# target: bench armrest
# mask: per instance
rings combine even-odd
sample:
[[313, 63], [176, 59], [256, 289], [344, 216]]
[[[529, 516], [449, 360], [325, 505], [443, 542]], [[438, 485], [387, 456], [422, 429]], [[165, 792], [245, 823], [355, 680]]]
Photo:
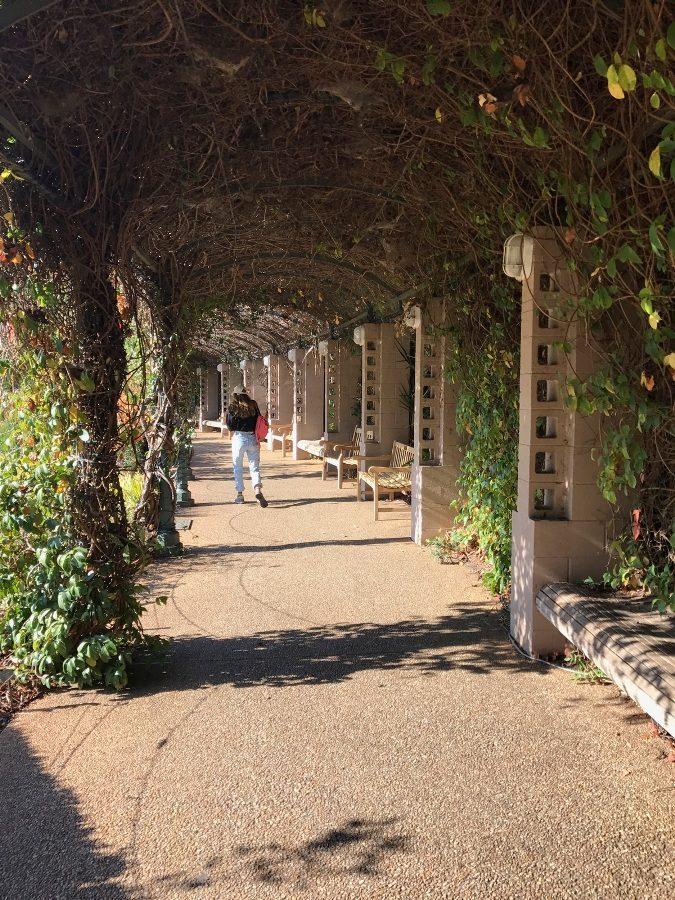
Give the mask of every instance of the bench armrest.
[[354, 448], [351, 444], [343, 444], [337, 443], [339, 444], [332, 444], [330, 448], [336, 451], [340, 450], [344, 451], [345, 450], [350, 450]]

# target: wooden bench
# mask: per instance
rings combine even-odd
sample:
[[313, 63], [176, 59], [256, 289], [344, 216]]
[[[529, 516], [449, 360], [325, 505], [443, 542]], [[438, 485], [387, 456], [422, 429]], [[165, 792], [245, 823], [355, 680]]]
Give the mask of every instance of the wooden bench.
[[650, 716], [675, 737], [675, 621], [654, 610], [650, 600], [634, 600], [600, 595], [580, 585], [561, 583], [544, 586], [536, 596], [536, 607], [571, 643], [585, 654], [595, 665]]
[[379, 515], [379, 501], [382, 494], [388, 495], [389, 499], [393, 499], [395, 494], [411, 490], [411, 468], [414, 456], [414, 448], [399, 442], [394, 442], [391, 453], [388, 457], [358, 457], [369, 462], [376, 460], [388, 460], [388, 466], [370, 466], [367, 471], [358, 473], [357, 480], [357, 499], [361, 502], [361, 485], [372, 490], [374, 501], [374, 518], [377, 522]]
[[287, 449], [291, 446], [293, 424], [283, 424], [271, 423], [269, 427], [268, 440], [268, 444], [272, 450], [276, 449], [275, 445], [279, 442], [282, 452], [282, 457], [286, 456]]
[[354, 430], [351, 442], [340, 444], [333, 444], [326, 440], [326, 447], [323, 457], [322, 480], [326, 480], [329, 466], [335, 467], [337, 471], [338, 489], [342, 489], [345, 468], [352, 469], [357, 472], [361, 457], [359, 455], [362, 431], [361, 427], [357, 426]]

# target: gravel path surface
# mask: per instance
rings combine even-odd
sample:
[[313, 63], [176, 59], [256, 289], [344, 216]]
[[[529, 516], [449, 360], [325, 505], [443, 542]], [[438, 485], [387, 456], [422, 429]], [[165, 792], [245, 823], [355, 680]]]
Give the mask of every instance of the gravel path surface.
[[50, 898], [274, 898], [387, 898], [663, 898], [675, 895], [675, 766], [665, 764], [661, 739], [648, 737], [646, 719], [611, 687], [577, 686], [567, 674], [527, 662], [514, 653], [493, 603], [469, 568], [441, 566], [408, 540], [409, 509], [399, 503], [376, 524], [369, 503], [357, 508], [351, 487], [338, 493], [334, 481], [322, 483], [316, 466], [263, 453], [269, 509], [232, 506], [233, 486], [224, 479], [227, 444], [214, 436], [197, 443], [194, 522], [184, 541], [190, 552], [156, 568], [153, 590], [170, 594], [168, 605], [150, 613], [148, 625], [175, 640], [166, 674], [149, 675], [132, 692], [121, 695], [73, 691], [42, 697], [0, 733], [0, 897], [14, 900]]

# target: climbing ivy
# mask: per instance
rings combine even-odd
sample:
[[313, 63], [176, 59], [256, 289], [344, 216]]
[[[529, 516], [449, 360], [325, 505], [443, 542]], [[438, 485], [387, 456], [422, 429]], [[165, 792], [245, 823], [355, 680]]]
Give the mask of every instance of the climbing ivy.
[[[457, 388], [456, 426], [463, 442], [458, 481], [460, 499], [456, 501], [454, 528], [434, 546], [440, 556], [449, 548], [479, 550], [485, 563], [484, 584], [495, 592], [504, 593], [510, 584], [511, 542], [511, 518], [516, 505], [518, 454], [519, 357], [516, 350], [519, 307], [513, 291], [507, 284], [491, 282], [487, 292], [480, 280], [473, 288], [465, 282], [460, 304], [473, 309], [474, 326], [470, 332], [452, 328], [448, 330], [446, 376]], [[487, 293], [482, 308], [475, 300], [475, 292]]]
[[130, 542], [122, 551], [128, 572], [111, 571], [111, 563], [80, 542], [73, 527], [72, 499], [84, 445], [91, 440], [80, 413], [80, 398], [93, 388], [88, 374], [73, 366], [71, 352], [58, 332], [47, 326], [44, 306], [49, 304], [49, 287], [33, 286], [43, 306], [30, 314], [19, 310], [6, 336], [5, 354], [0, 363], [0, 413], [2, 420], [0, 463], [0, 653], [7, 655], [19, 679], [37, 676], [44, 686], [102, 684], [119, 690], [127, 683], [134, 649], [156, 644], [143, 634], [140, 622], [145, 605], [134, 580], [141, 560], [139, 548]]

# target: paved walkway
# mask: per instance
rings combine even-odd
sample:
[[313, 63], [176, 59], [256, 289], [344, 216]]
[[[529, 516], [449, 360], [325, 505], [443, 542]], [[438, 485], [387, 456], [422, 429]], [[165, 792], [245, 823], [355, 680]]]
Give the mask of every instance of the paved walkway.
[[334, 481], [322, 483], [316, 466], [263, 455], [270, 508], [231, 506], [232, 485], [223, 481], [226, 444], [214, 436], [197, 445], [194, 523], [185, 540], [191, 552], [159, 569], [171, 599], [148, 623], [175, 640], [168, 671], [122, 696], [74, 691], [46, 696], [0, 733], [0, 897], [15, 900], [50, 898], [369, 898], [663, 898], [675, 892], [675, 780], [657, 739], [648, 740], [645, 719], [611, 687], [578, 687], [567, 674], [531, 664], [514, 654], [490, 599], [467, 568], [441, 566], [407, 539], [409, 511], [402, 506], [376, 525], [369, 504], [357, 508], [350, 488], [338, 493]]

